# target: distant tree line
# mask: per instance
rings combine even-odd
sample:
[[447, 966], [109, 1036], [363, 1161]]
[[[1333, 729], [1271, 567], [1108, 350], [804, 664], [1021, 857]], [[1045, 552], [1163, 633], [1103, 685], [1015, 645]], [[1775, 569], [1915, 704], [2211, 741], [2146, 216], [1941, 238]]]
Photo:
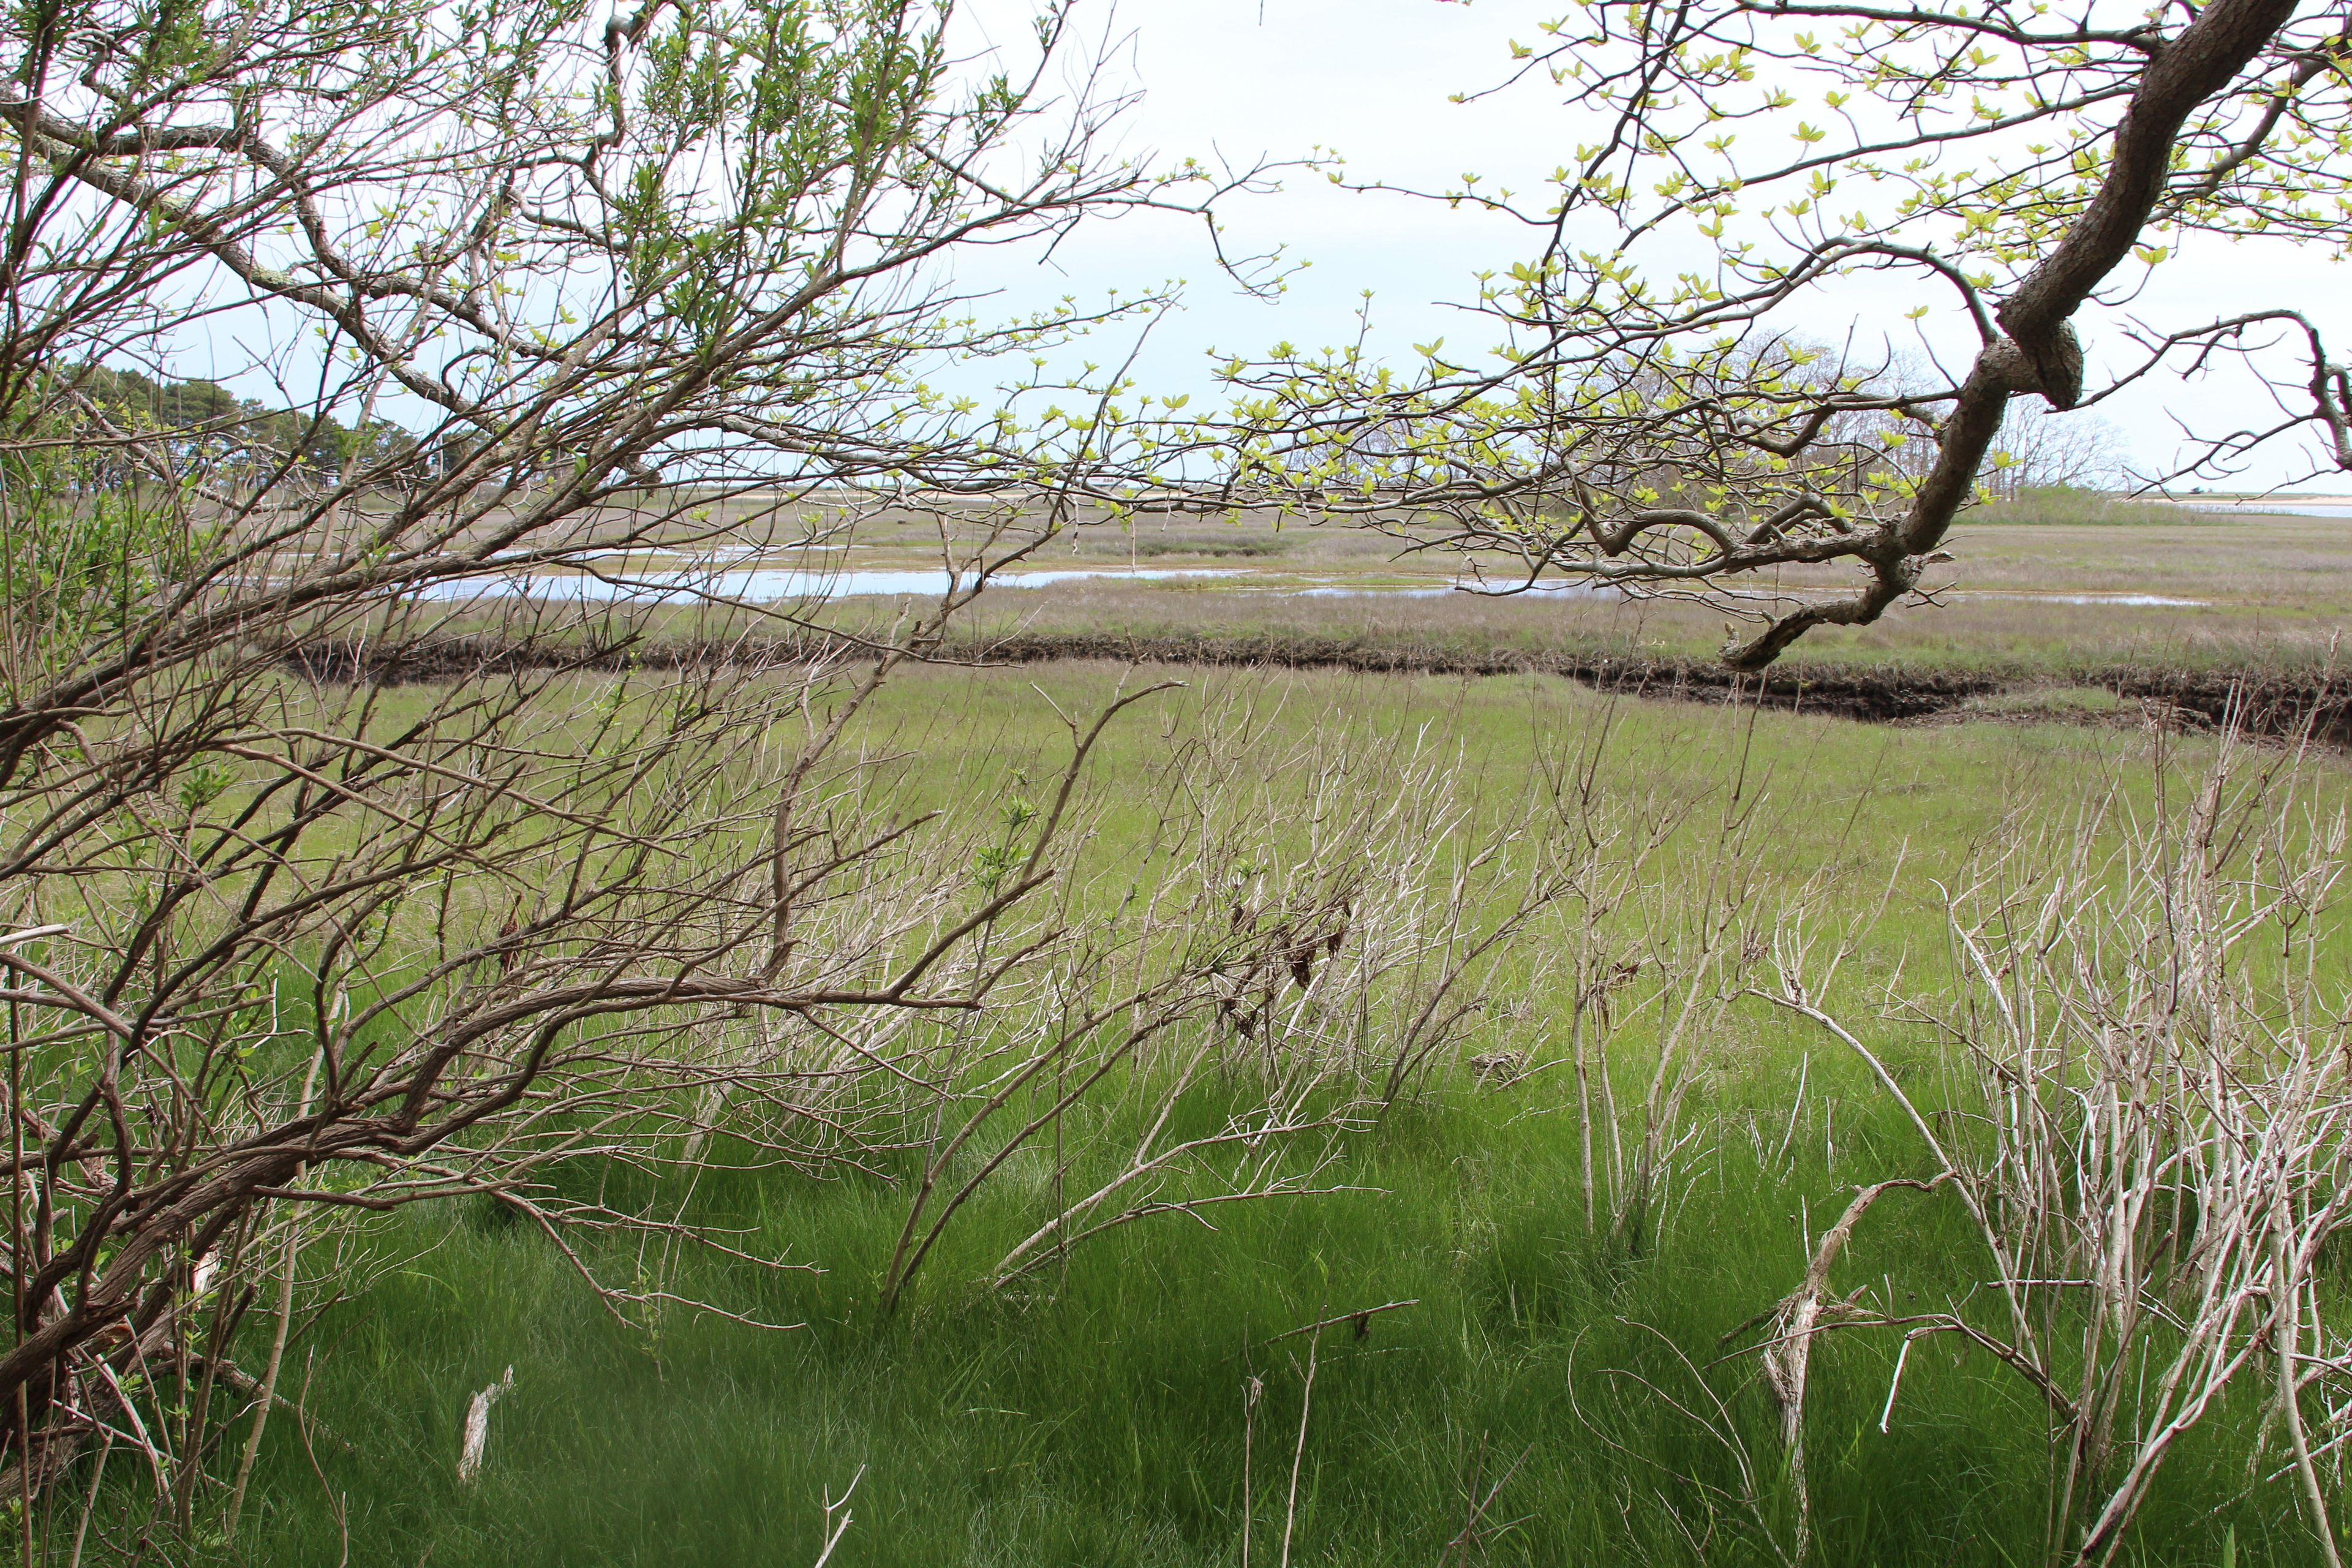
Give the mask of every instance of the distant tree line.
[[436, 447], [427, 452], [410, 431], [389, 418], [362, 415], [347, 425], [331, 410], [273, 405], [204, 378], [160, 379], [137, 370], [84, 362], [62, 372], [58, 405], [77, 412], [75, 436], [95, 439], [94, 452], [105, 453], [110, 437], [138, 443], [142, 461], [134, 462], [129, 450], [89, 465], [83, 482], [101, 489], [125, 482], [137, 471], [150, 471], [158, 454], [167, 454], [181, 466], [223, 477], [239, 473], [259, 482], [302, 475], [389, 479], [441, 472], [454, 454]]

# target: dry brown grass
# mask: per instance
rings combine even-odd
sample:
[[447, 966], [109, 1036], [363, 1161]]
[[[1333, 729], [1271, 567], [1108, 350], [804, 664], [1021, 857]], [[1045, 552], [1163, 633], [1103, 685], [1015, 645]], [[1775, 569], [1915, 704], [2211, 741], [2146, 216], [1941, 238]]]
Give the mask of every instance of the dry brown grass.
[[[1098, 574], [1036, 589], [1006, 585], [988, 592], [958, 624], [959, 647], [1017, 637], [1322, 645], [1480, 658], [1599, 654], [1709, 660], [1726, 637], [1721, 611], [1681, 601], [1543, 593], [1496, 597], [1448, 590], [1471, 569], [1507, 570], [1353, 527], [1252, 515], [1238, 521], [1146, 516], [1123, 525], [1097, 517], [1048, 542], [1012, 574], [1071, 570]], [[1816, 629], [1790, 656], [1792, 665], [1895, 664], [1924, 671], [1993, 670], [2040, 678], [2133, 668], [2149, 670], [2295, 669], [2326, 666], [2336, 637], [2352, 619], [2352, 529], [2328, 517], [2182, 515], [2179, 522], [2118, 524], [2002, 522], [1988, 512], [1955, 530], [1950, 561], [1932, 567], [1927, 590], [1865, 627]], [[821, 510], [742, 499], [712, 504], [696, 531], [706, 540], [715, 525], [767, 545], [709, 563], [724, 567], [922, 572], [951, 555], [966, 564], [975, 541], [943, 535], [940, 517], [884, 512], [848, 527]], [[656, 637], [701, 640], [740, 634], [771, 637], [816, 626], [883, 639], [909, 602], [869, 595], [814, 604], [713, 608], [686, 605], [652, 618]], [[1838, 582], [1840, 569], [1820, 569], [1748, 586], [1816, 591]], [[674, 570], [698, 558], [687, 550], [641, 556], [634, 570]], [[1203, 573], [1149, 579], [1127, 573]]]
[[[1900, 605], [1874, 626], [1816, 631], [1798, 652], [1806, 662], [1895, 661], [1962, 667], [2020, 665], [2063, 669], [2126, 664], [2189, 668], [2318, 664], [2352, 614], [2352, 531], [2326, 519], [2199, 522], [2159, 528], [1981, 526], [1961, 540], [1927, 599]], [[1150, 566], [1204, 564], [1237, 571], [1234, 576], [1144, 584], [1111, 580], [1003, 594], [981, 605], [977, 625], [1000, 635], [1022, 629], [1034, 635], [1118, 633], [1140, 637], [1279, 637], [1460, 649], [1606, 649], [1653, 655], [1707, 656], [1724, 635], [1719, 613], [1671, 600], [1628, 601], [1543, 594], [1505, 598], [1373, 592], [1349, 596], [1311, 591], [1350, 586], [1444, 585], [1455, 563], [1436, 557], [1394, 560], [1392, 544], [1363, 535], [1298, 528], [1299, 542], [1270, 562], [1169, 554], [1148, 559]], [[2068, 603], [2094, 595], [2138, 595], [2189, 604]], [[1113, 534], [1085, 540], [1081, 561], [1124, 541]]]

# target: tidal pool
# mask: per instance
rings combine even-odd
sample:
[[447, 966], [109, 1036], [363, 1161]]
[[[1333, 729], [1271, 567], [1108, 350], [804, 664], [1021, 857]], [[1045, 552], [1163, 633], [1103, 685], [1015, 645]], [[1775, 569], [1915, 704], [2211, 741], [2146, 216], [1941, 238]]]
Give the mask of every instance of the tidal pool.
[[[751, 569], [703, 570], [678, 569], [635, 574], [506, 574], [445, 581], [423, 590], [425, 597], [448, 600], [515, 597], [585, 602], [627, 601], [635, 603], [760, 602], [877, 596], [940, 596], [950, 590], [950, 574], [940, 569]], [[1075, 581], [1119, 581], [1223, 577], [1241, 574], [1234, 569], [1177, 568], [1035, 570], [993, 575], [991, 587], [1036, 588]]]

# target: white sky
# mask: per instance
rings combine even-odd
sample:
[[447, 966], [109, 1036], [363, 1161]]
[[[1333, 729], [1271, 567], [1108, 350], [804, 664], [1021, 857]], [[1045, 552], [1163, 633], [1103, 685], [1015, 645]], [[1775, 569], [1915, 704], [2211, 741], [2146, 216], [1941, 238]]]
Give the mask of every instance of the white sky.
[[[1128, 149], [1241, 163], [1304, 156], [1319, 144], [1346, 155], [1350, 176], [1423, 187], [1450, 186], [1467, 170], [1518, 189], [1562, 162], [1579, 138], [1570, 115], [1542, 91], [1525, 88], [1463, 106], [1448, 95], [1489, 85], [1507, 68], [1508, 39], [1535, 37], [1535, 24], [1557, 6], [1502, 0], [1124, 0], [1114, 14], [1097, 7], [1089, 25], [1118, 43], [1112, 81], [1143, 93], [1123, 126]], [[1250, 301], [1215, 273], [1206, 244], [1192, 226], [1149, 217], [1097, 226], [1064, 247], [1046, 273], [1006, 255], [986, 268], [1016, 299], [1187, 279], [1186, 310], [1157, 331], [1144, 364], [1147, 384], [1204, 392], [1203, 350], [1259, 353], [1281, 339], [1308, 349], [1351, 336], [1362, 290], [1372, 289], [1376, 338], [1409, 362], [1408, 344], [1452, 331], [1459, 347], [1482, 347], [1486, 338], [1442, 302], [1469, 297], [1475, 269], [1503, 267], [1529, 249], [1515, 224], [1404, 197], [1339, 191], [1312, 174], [1293, 175], [1279, 194], [1234, 200], [1226, 210], [1229, 245], [1241, 251], [1279, 245], [1307, 266], [1277, 305]], [[2178, 327], [2233, 311], [2292, 301], [2320, 319], [2339, 354], [2352, 349], [2352, 268], [2275, 242], [2196, 248], [2158, 268], [2134, 313]], [[2191, 386], [2163, 383], [2105, 407], [2141, 462], [2161, 461], [2173, 448], [2176, 416], [2209, 426], [2256, 417], [2248, 383], [2219, 379]], [[1959, 326], [1948, 291], [1909, 284], [1853, 287], [1790, 321], [1813, 338], [1841, 340], [1858, 321], [1863, 342], [1917, 342], [1901, 311], [1924, 300], [1948, 324]], [[1019, 0], [980, 0], [966, 23], [1016, 37], [1029, 8]], [[2247, 488], [2281, 482], [2308, 466], [2307, 449], [2278, 452], [2236, 482]], [[2103, 325], [2087, 333], [2095, 366], [2104, 348], [2123, 358], [2118, 334]], [[2303, 488], [2352, 491], [2352, 477]], [[982, 282], [983, 270], [966, 266], [963, 281]]]

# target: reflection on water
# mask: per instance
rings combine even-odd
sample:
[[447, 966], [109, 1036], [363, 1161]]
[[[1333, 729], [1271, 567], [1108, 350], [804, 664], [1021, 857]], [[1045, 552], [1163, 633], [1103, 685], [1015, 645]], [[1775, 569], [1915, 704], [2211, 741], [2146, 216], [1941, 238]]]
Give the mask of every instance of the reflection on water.
[[1545, 580], [1528, 585], [1518, 584], [1508, 590], [1466, 584], [1414, 587], [1326, 585], [1282, 591], [1286, 597], [1373, 597], [1423, 598], [1470, 596], [1496, 598], [1518, 597], [1529, 593], [1575, 598], [1616, 598], [1622, 591], [1612, 585], [1578, 579]]
[[[453, 600], [505, 597], [581, 602], [628, 601], [632, 603], [764, 602], [870, 596], [939, 596], [950, 591], [950, 576], [944, 569], [882, 570], [740, 569], [712, 571], [678, 570], [625, 574], [512, 574], [444, 582], [424, 590], [425, 597]], [[1034, 588], [1072, 581], [1098, 580], [1116, 581], [1220, 577], [1238, 574], [1231, 569], [1036, 570], [992, 576], [991, 587]], [[961, 581], [968, 587], [971, 574], [964, 573]]]
[[[1547, 580], [1508, 591], [1464, 585], [1418, 587], [1328, 585], [1281, 591], [1286, 597], [1379, 597], [1400, 598], [1474, 597], [1507, 598], [1531, 593], [1556, 597], [1613, 599], [1622, 597], [1622, 590], [1613, 585], [1578, 579]], [[1947, 596], [1957, 598], [2023, 601], [2053, 605], [2146, 607], [2209, 607], [2210, 601], [2127, 592], [2069, 594], [2043, 594], [1958, 591]]]
[[1963, 591], [1949, 595], [1958, 598], [2017, 601], [2073, 605], [2114, 605], [2137, 607], [2210, 607], [2210, 601], [2134, 593], [2044, 594]]
[[[520, 597], [550, 602], [653, 604], [751, 603], [886, 596], [938, 597], [950, 590], [950, 574], [940, 569], [705, 568], [596, 574], [502, 573], [438, 583], [421, 591], [426, 598], [455, 601]], [[1325, 583], [1299, 588], [1278, 581], [1234, 584], [1239, 591], [1290, 597], [1422, 599], [1541, 595], [1551, 598], [1618, 600], [1623, 590], [1608, 584], [1568, 577], [1505, 587], [1470, 584], [1416, 585]], [[1247, 568], [1036, 568], [992, 576], [992, 587], [1031, 590], [1056, 584], [1258, 577]], [[1957, 590], [1952, 598], [2021, 601], [2051, 605], [2141, 607], [2208, 607], [2210, 601], [2132, 592], [2051, 594]]]
[[2331, 518], [2340, 521], [2352, 521], [2352, 500], [2289, 498], [2275, 500], [2200, 500], [2184, 503], [2192, 511], [2228, 515], [2294, 515]]

